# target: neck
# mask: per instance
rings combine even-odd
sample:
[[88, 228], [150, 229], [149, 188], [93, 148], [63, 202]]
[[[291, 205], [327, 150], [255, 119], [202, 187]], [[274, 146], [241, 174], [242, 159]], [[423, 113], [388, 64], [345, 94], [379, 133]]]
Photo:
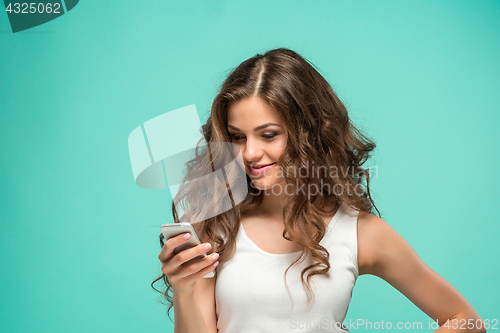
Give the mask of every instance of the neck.
[[[281, 189], [283, 189], [280, 194], [274, 194], [272, 189], [264, 190], [262, 203], [257, 207], [254, 210], [251, 215], [282, 221], [284, 208], [288, 202], [292, 200], [296, 193], [294, 186], [292, 191], [290, 187], [286, 192], [284, 184]], [[333, 213], [327, 214], [319, 214], [328, 219], [331, 219], [338, 209], [338, 204], [331, 202], [333, 201], [328, 200], [323, 208], [329, 210], [334, 207]], [[274, 192], [280, 192], [279, 190]]]
[[274, 192], [278, 192], [278, 194], [273, 193], [272, 189], [263, 190], [263, 200], [261, 204], [256, 208], [254, 213], [259, 216], [282, 220], [284, 208], [288, 202], [292, 200], [295, 195], [295, 191], [288, 189], [288, 195], [286, 190], [285, 184], [278, 184], [282, 187], [278, 190], [274, 190]]

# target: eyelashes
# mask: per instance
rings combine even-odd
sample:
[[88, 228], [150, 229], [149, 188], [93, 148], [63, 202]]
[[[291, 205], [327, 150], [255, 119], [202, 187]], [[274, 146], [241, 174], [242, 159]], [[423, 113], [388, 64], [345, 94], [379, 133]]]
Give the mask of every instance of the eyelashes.
[[[273, 139], [277, 136], [277, 133], [272, 133], [274, 134], [270, 134], [262, 135], [262, 137], [269, 141]], [[231, 135], [231, 140], [233, 141], [237, 141], [241, 140], [242, 136], [243, 137], [245, 136], [237, 135]]]

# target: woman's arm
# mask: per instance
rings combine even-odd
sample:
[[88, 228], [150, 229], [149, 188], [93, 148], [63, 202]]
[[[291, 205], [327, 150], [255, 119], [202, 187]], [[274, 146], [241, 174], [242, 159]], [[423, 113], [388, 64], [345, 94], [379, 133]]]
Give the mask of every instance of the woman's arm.
[[208, 333], [205, 321], [200, 308], [193, 293], [185, 294], [176, 294], [174, 291], [173, 295], [174, 317], [174, 333]]
[[203, 278], [217, 266], [217, 262], [218, 254], [213, 254], [191, 263], [187, 265], [182, 265], [210, 250], [209, 243], [199, 245], [182, 251], [176, 254], [174, 250], [179, 246], [187, 242], [186, 236], [190, 233], [183, 233], [167, 240], [163, 245], [158, 257], [162, 265], [162, 271], [169, 280], [171, 286], [173, 291], [173, 304], [175, 316], [174, 333], [217, 333], [216, 323], [215, 298], [215, 278]]
[[175, 319], [174, 333], [194, 332], [199, 333], [205, 332], [210, 333], [217, 333], [216, 320], [215, 297], [215, 287], [216, 277], [212, 278], [204, 278], [197, 281], [193, 293], [179, 294], [173, 294], [173, 300]]
[[[358, 262], [360, 274], [371, 274], [382, 278], [402, 293], [418, 307], [441, 326], [436, 332], [486, 332], [480, 316], [461, 294], [449, 283], [426, 265], [412, 248], [393, 228], [380, 218], [371, 214], [360, 212], [358, 220]], [[461, 324], [465, 319], [467, 329], [460, 329]], [[442, 326], [448, 320], [449, 327]], [[458, 325], [456, 325], [453, 319], [458, 320]]]

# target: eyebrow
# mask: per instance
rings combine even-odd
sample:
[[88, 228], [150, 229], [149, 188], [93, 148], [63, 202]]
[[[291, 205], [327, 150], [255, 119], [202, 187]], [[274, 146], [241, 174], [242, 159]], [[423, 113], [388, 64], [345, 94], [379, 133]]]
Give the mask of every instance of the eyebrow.
[[[280, 125], [273, 123], [267, 123], [253, 129], [253, 132], [255, 132], [265, 128], [273, 125], [281, 127], [280, 126]], [[242, 131], [231, 125], [229, 125], [227, 126], [237, 131]]]

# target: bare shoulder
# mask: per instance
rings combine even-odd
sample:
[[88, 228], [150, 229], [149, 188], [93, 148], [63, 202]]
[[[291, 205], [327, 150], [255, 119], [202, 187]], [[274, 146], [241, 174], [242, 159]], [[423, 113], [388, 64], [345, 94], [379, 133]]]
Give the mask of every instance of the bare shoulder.
[[358, 218], [358, 225], [357, 229], [358, 237], [358, 259], [359, 275], [368, 274], [377, 275], [377, 271], [380, 267], [381, 261], [383, 254], [393, 250], [400, 243], [404, 242], [404, 240], [388, 223], [378, 216], [365, 212], [360, 212]]
[[481, 319], [475, 310], [459, 292], [448, 282], [425, 264], [408, 242], [387, 223], [382, 219], [374, 215], [366, 213], [360, 213], [358, 217], [358, 263], [360, 274], [371, 274], [381, 278], [398, 290], [420, 309], [430, 317], [439, 320], [439, 325], [443, 325], [448, 320], [457, 318], [467, 322], [471, 320], [476, 321]]

